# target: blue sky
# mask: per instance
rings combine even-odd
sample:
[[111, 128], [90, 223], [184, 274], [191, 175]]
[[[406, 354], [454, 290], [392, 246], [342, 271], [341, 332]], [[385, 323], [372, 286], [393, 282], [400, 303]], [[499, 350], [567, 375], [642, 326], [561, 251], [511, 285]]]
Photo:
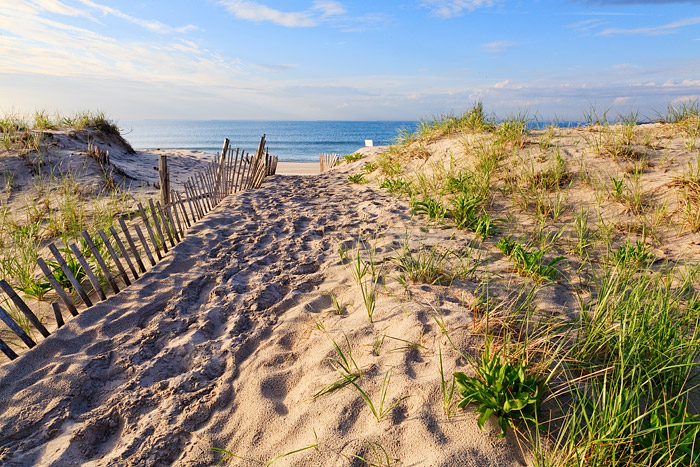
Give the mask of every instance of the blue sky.
[[616, 114], [634, 111], [652, 118], [677, 101], [700, 99], [700, 1], [608, 0], [513, 1], [509, 0], [410, 0], [406, 1], [280, 0], [123, 1], [99, 0], [0, 0], [0, 111], [26, 113], [39, 109], [67, 113], [85, 109], [102, 110], [115, 119], [163, 118], [182, 119], [414, 120], [448, 112], [460, 112], [478, 100], [500, 117], [525, 111], [542, 119], [579, 119], [590, 106]]

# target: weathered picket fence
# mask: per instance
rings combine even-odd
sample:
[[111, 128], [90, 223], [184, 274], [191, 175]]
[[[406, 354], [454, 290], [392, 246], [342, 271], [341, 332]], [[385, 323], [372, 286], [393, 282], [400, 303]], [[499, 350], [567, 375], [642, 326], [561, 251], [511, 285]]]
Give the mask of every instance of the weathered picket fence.
[[[120, 293], [120, 285], [130, 286], [132, 280], [137, 280], [146, 270], [146, 259], [152, 267], [168, 252], [168, 244], [173, 247], [184, 239], [187, 230], [216, 206], [228, 195], [244, 190], [260, 187], [265, 177], [276, 173], [278, 159], [265, 149], [265, 134], [257, 150], [253, 155], [231, 147], [227, 138], [220, 153], [205, 168], [185, 181], [183, 193], [170, 189], [166, 161], [161, 161], [161, 200], [155, 201], [149, 199], [147, 208], [138, 202], [139, 214], [129, 226], [123, 216], [118, 219], [121, 235], [114, 225], [97, 233], [108, 254], [102, 254], [95, 243], [95, 236], [83, 231], [81, 235], [85, 245], [97, 264], [92, 268], [85, 257], [86, 249], [81, 250], [75, 243], [67, 245], [68, 249], [59, 249], [54, 243], [48, 246], [58, 268], [52, 270], [44, 259], [40, 258], [36, 262], [60, 301], [51, 304], [58, 329], [66, 323], [61, 308], [61, 303], [73, 317], [79, 314], [77, 306], [81, 300], [89, 309], [93, 304], [93, 299], [106, 300], [109, 290], [105, 291], [97, 276], [101, 274], [109, 288], [114, 294]], [[31, 326], [46, 339], [50, 332], [8, 282], [0, 279], [0, 289], [27, 320], [22, 326], [0, 305], [0, 319], [19, 339], [29, 349], [35, 347], [38, 341], [31, 331]], [[84, 272], [92, 288], [91, 294], [76, 277], [63, 254], [70, 251]], [[0, 338], [0, 350], [11, 360], [19, 357], [13, 348]], [[60, 283], [57, 274], [69, 281], [78, 297], [71, 296]], [[147, 240], [142, 227], [146, 229]]]
[[337, 154], [333, 153], [334, 154], [319, 153], [320, 172], [323, 172], [337, 166], [341, 159], [341, 156]]

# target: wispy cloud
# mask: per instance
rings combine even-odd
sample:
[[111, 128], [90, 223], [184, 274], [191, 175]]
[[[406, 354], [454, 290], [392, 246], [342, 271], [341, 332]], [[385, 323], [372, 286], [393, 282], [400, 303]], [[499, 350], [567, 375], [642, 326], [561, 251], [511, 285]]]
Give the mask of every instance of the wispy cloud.
[[319, 11], [324, 19], [331, 16], [336, 16], [345, 14], [347, 12], [343, 5], [338, 2], [334, 1], [315, 1], [312, 10]]
[[[180, 27], [173, 27], [155, 20], [148, 20], [135, 17], [127, 14], [117, 9], [88, 0], [78, 0], [83, 4], [88, 7], [98, 11], [104, 15], [111, 15], [140, 26], [153, 32], [162, 33], [169, 33], [176, 32], [181, 33], [191, 31], [198, 28], [192, 24]], [[43, 0], [41, 1], [54, 3], [56, 0]]]
[[661, 5], [665, 5], [673, 3], [700, 4], [700, 0], [586, 0], [582, 3], [593, 4], [598, 4], [607, 5], [611, 4], [620, 5], [651, 5], [656, 4]]
[[670, 34], [681, 28], [698, 24], [700, 24], [700, 16], [692, 17], [659, 26], [626, 29], [624, 28], [611, 28], [605, 29], [597, 33], [598, 36], [623, 35], [655, 35]]
[[479, 8], [490, 7], [496, 3], [496, 0], [424, 0], [421, 4], [423, 7], [429, 9], [433, 15], [444, 18], [450, 18], [461, 15], [466, 11], [473, 11]]
[[292, 70], [297, 68], [299, 66], [292, 64], [272, 64], [258, 63], [256, 64], [251, 64], [251, 66], [262, 71], [273, 73], [281, 73]]
[[[138, 41], [125, 40], [104, 33], [63, 23], [54, 15], [55, 11], [38, 8], [31, 12], [20, 6], [11, 5], [5, 0], [0, 0], [3, 10], [0, 20], [0, 68], [4, 73], [29, 74], [56, 77], [82, 77], [86, 79], [126, 79], [146, 83], [198, 85], [230, 82], [232, 76], [240, 75], [240, 63], [199, 46], [193, 42], [169, 36], [165, 39], [158, 36]], [[154, 32], [163, 32], [162, 28], [147, 28]]]
[[218, 2], [237, 18], [255, 22], [270, 22], [287, 27], [313, 27], [330, 18], [345, 14], [346, 10], [340, 2], [332, 1], [315, 1], [309, 9], [302, 11], [298, 11], [284, 12], [280, 10], [269, 7], [256, 1], [248, 0], [222, 0]]
[[509, 48], [513, 47], [517, 45], [517, 43], [510, 41], [491, 41], [493, 42], [488, 42], [481, 45], [482, 50], [491, 53], [500, 53], [504, 51]]

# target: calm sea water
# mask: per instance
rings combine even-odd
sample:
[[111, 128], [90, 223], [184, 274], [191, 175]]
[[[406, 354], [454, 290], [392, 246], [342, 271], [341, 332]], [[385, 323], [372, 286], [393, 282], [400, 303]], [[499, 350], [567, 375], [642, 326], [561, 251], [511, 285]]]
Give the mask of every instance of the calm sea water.
[[135, 149], [189, 149], [215, 153], [221, 150], [224, 138], [229, 138], [233, 147], [252, 152], [257, 149], [261, 136], [265, 134], [270, 153], [278, 156], [281, 161], [310, 162], [318, 162], [318, 153], [337, 153], [341, 155], [349, 154], [364, 146], [367, 139], [373, 140], [375, 146], [393, 144], [401, 130], [413, 131], [419, 123], [414, 121], [200, 121], [161, 120], [124, 120], [117, 122], [123, 135]]

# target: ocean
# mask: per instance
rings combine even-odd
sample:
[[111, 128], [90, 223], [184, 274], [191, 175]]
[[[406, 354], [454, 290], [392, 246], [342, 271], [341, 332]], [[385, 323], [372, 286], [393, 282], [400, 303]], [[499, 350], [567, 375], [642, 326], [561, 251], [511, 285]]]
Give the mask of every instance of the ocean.
[[237, 121], [233, 120], [197, 121], [173, 120], [121, 120], [117, 122], [122, 134], [135, 149], [189, 149], [213, 153], [220, 152], [225, 138], [229, 138], [232, 146], [253, 153], [258, 147], [262, 135], [266, 133], [266, 140], [270, 153], [279, 157], [280, 161], [305, 162], [318, 162], [318, 153], [336, 153], [342, 155], [349, 154], [366, 145], [364, 140], [373, 140], [375, 146], [393, 144], [401, 130], [414, 131], [419, 123], [415, 121]]

